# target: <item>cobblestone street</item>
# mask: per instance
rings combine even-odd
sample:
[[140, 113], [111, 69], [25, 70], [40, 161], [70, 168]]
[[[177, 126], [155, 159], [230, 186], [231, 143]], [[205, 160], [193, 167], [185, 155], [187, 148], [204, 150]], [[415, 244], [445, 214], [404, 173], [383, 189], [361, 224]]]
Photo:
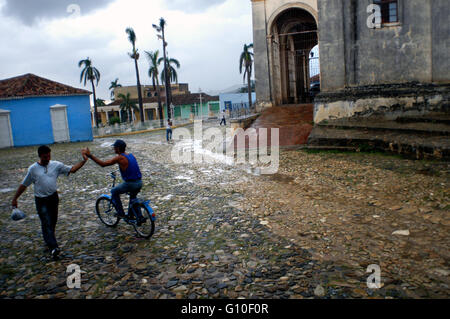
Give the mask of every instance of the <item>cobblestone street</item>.
[[[95, 213], [95, 201], [100, 194], [109, 193], [111, 178], [107, 175], [118, 167], [101, 168], [90, 161], [74, 176], [59, 178], [60, 203], [57, 236], [62, 251], [61, 260], [53, 262], [45, 250], [31, 186], [19, 200], [19, 206], [29, 217], [17, 223], [10, 219], [10, 202], [29, 165], [38, 160], [36, 147], [0, 150], [0, 237], [0, 298], [254, 298], [446, 298], [450, 297], [449, 236], [449, 162], [415, 161], [379, 154], [318, 152], [302, 150], [281, 150], [279, 172], [274, 175], [257, 175], [248, 166], [229, 166], [224, 163], [208, 164], [174, 164], [170, 156], [173, 145], [165, 143], [165, 131], [122, 137], [128, 144], [127, 151], [135, 154], [142, 169], [144, 185], [139, 197], [150, 199], [157, 216], [155, 233], [149, 241], [137, 238], [133, 228], [122, 221], [112, 230], [102, 224]], [[81, 159], [80, 149], [88, 146], [98, 158], [105, 159], [113, 157], [111, 145], [116, 138], [102, 138], [90, 143], [52, 145], [52, 159], [72, 166]], [[77, 263], [83, 272], [81, 289], [68, 289], [66, 267]], [[367, 289], [367, 265], [380, 265], [382, 288]]]

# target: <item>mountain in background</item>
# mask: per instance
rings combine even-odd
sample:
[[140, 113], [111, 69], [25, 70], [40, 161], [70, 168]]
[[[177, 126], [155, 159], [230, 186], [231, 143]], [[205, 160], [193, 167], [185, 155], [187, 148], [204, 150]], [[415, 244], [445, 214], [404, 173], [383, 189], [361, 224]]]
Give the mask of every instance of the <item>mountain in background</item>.
[[[237, 84], [222, 90], [212, 91], [205, 92], [208, 94], [212, 96], [216, 96], [220, 94], [225, 94], [240, 93], [241, 88], [247, 88], [247, 84]], [[254, 82], [252, 79], [252, 86], [254, 86]]]

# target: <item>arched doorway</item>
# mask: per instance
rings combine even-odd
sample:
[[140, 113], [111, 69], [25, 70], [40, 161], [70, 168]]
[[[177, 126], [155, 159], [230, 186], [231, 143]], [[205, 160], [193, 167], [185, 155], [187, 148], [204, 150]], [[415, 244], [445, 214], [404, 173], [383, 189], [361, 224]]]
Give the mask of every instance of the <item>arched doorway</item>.
[[311, 56], [311, 51], [318, 43], [318, 39], [317, 24], [314, 16], [307, 11], [299, 8], [289, 8], [278, 15], [272, 24], [271, 28], [270, 59], [271, 60], [272, 94], [274, 101], [276, 105], [310, 103], [311, 101], [310, 89], [311, 75], [310, 69], [311, 59], [317, 59], [317, 56]]

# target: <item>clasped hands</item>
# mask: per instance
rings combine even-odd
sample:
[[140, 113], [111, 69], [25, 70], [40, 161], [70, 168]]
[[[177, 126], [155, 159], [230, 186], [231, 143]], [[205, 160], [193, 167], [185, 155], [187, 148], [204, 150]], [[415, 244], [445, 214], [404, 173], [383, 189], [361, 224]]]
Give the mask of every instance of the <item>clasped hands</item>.
[[89, 149], [90, 148], [84, 148], [86, 149], [82, 149], [81, 152], [82, 155], [84, 160], [87, 161], [91, 155], [91, 153]]

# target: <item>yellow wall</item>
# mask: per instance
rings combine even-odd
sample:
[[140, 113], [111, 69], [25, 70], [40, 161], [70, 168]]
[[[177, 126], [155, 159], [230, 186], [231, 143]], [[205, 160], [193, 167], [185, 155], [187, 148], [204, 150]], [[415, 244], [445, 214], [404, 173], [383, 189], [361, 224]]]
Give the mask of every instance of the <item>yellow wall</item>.
[[[127, 93], [130, 93], [130, 98], [133, 99], [138, 99], [138, 95], [137, 86], [128, 86], [126, 87], [119, 87], [114, 90], [115, 99], [118, 100], [118, 94], [122, 94], [127, 95]], [[180, 86], [177, 84], [172, 84], [171, 86], [172, 94], [174, 95], [178, 95], [182, 94], [189, 93], [188, 91], [184, 91], [180, 90]], [[142, 97], [147, 99], [147, 94], [145, 93], [149, 90], [153, 93], [153, 86], [141, 86]], [[161, 87], [160, 93], [161, 97], [165, 97], [165, 92], [164, 87]]]

